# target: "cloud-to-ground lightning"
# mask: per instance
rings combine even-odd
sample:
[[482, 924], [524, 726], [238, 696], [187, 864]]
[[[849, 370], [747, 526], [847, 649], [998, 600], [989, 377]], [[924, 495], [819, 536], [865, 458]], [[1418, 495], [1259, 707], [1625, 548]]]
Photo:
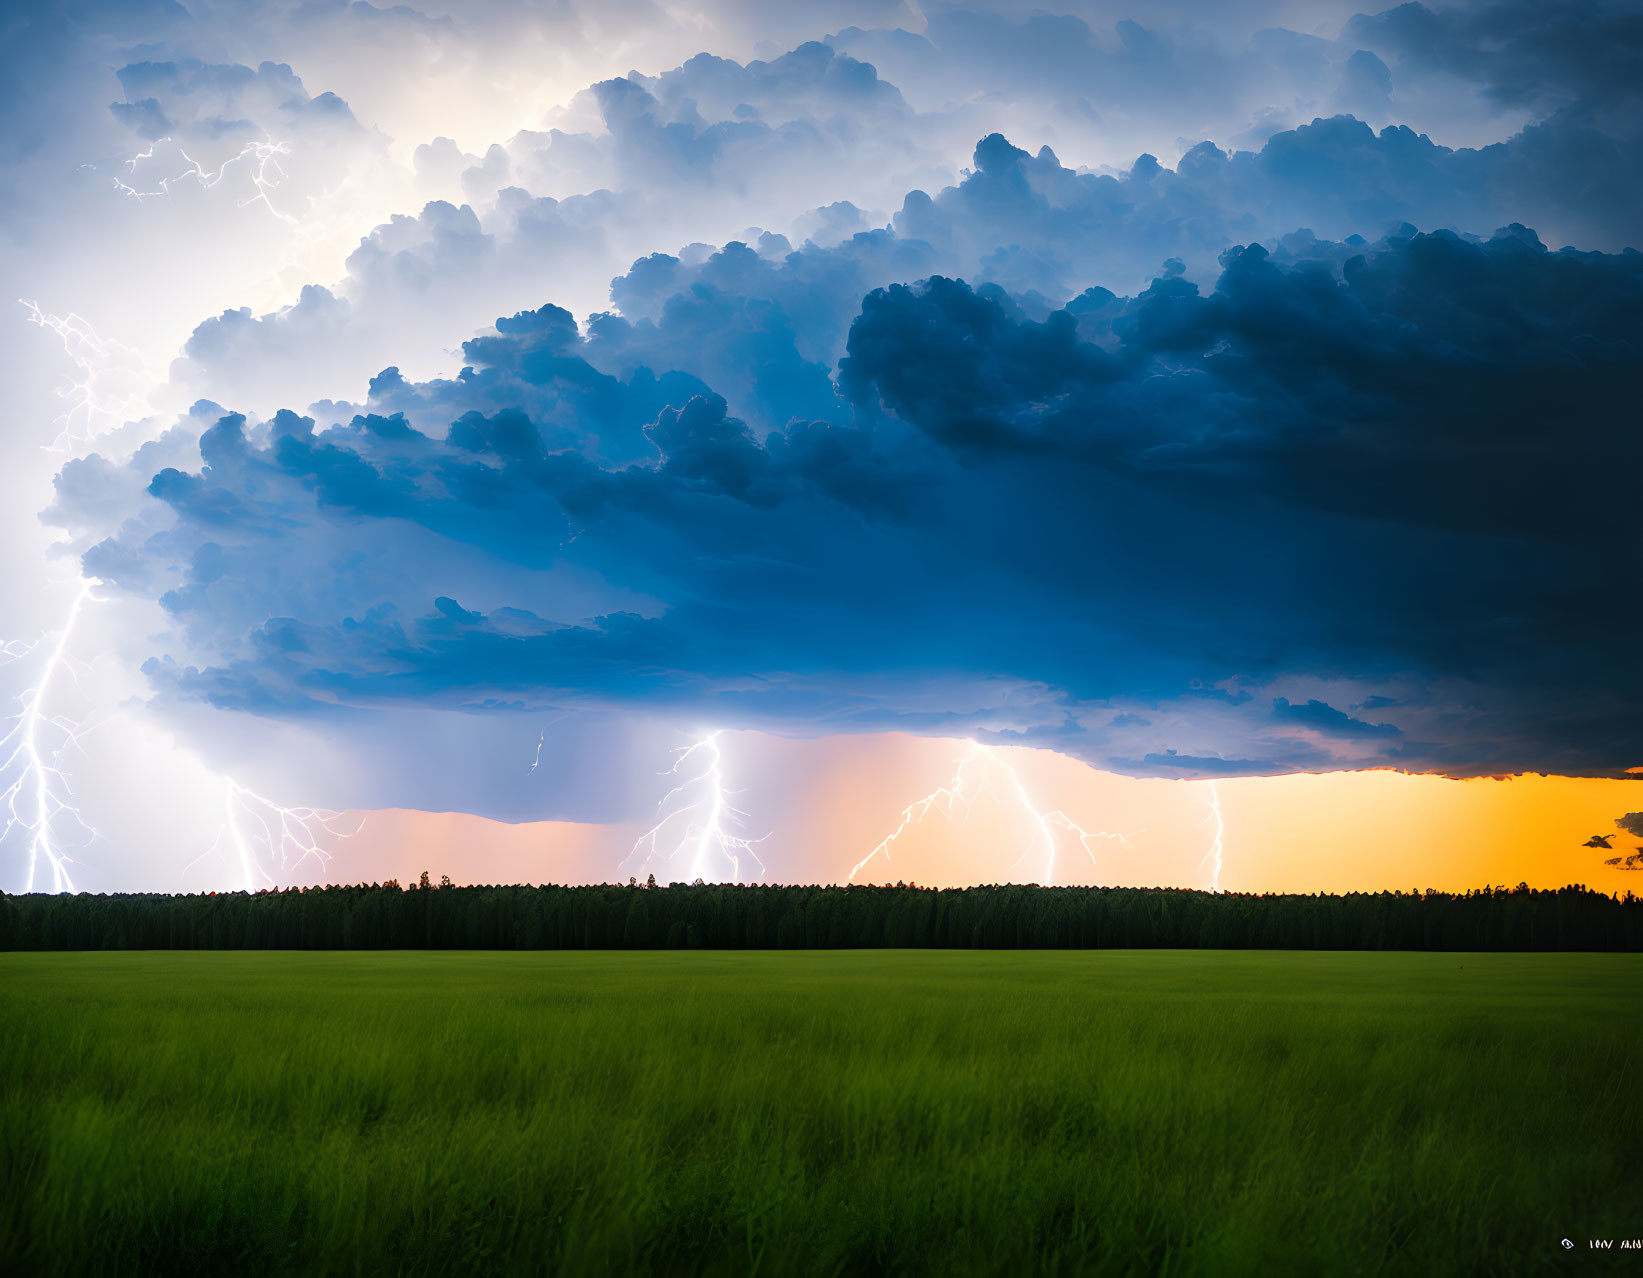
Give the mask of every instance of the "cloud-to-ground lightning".
[[27, 840], [23, 891], [35, 891], [37, 872], [42, 862], [50, 866], [52, 891], [73, 891], [70, 848], [82, 847], [97, 837], [78, 809], [63, 758], [79, 747], [83, 726], [53, 708], [53, 694], [65, 671], [72, 675], [69, 641], [78, 618], [96, 583], [83, 580], [62, 626], [55, 635], [31, 644], [8, 642], [0, 647], [5, 663], [23, 660], [45, 647], [47, 656], [38, 680], [16, 697], [20, 707], [0, 745], [9, 752], [0, 767], [0, 778], [12, 778], [0, 796], [6, 820], [0, 831], [0, 846], [19, 834]]
[[[35, 891], [43, 866], [49, 867], [51, 891], [75, 891], [72, 853], [96, 840], [97, 834], [79, 809], [65, 757], [81, 748], [89, 727], [57, 708], [62, 680], [77, 677], [69, 643], [86, 604], [95, 601], [96, 579], [83, 579], [59, 630], [35, 642], [10, 641], [0, 644], [0, 664], [22, 663], [44, 651], [39, 677], [16, 696], [19, 709], [1, 738], [0, 789], [0, 846], [26, 839], [22, 891]], [[325, 843], [358, 832], [340, 828], [341, 813], [305, 807], [284, 807], [230, 778], [224, 777], [224, 823], [211, 850], [235, 864], [247, 890], [277, 883], [276, 875], [291, 873], [312, 858], [323, 870], [331, 858]]]
[[1209, 863], [1212, 868], [1212, 891], [1220, 891], [1220, 879], [1223, 863], [1225, 822], [1219, 793], [1215, 782], [1211, 779], [1208, 783], [1210, 796], [1210, 812], [1198, 825], [1213, 823], [1213, 836], [1209, 847], [1199, 865]]
[[[682, 862], [690, 879], [742, 882], [742, 860], [745, 855], [757, 864], [760, 879], [766, 870], [754, 847], [768, 835], [753, 839], [739, 833], [749, 814], [731, 804], [725, 784], [718, 732], [710, 733], [691, 745], [677, 750], [674, 764], [664, 775], [682, 778], [658, 803], [658, 821], [637, 840], [619, 868], [650, 872], [650, 866], [678, 867]], [[636, 868], [631, 864], [644, 853]]]
[[[19, 708], [0, 744], [6, 756], [0, 766], [1, 847], [17, 838], [27, 838], [23, 890], [34, 891], [42, 865], [49, 866], [52, 891], [75, 891], [70, 850], [84, 847], [98, 837], [79, 809], [64, 758], [80, 746], [87, 727], [55, 708], [62, 678], [75, 675], [69, 640], [97, 582], [83, 580], [59, 630], [35, 642], [11, 641], [0, 644], [0, 665], [23, 661], [45, 649], [48, 658], [34, 683], [16, 695]], [[75, 312], [58, 314], [44, 310], [37, 302], [20, 299], [28, 322], [57, 337], [73, 367], [55, 393], [68, 407], [53, 422], [55, 435], [44, 447], [49, 452], [77, 454], [111, 431], [149, 412], [149, 398], [158, 382], [140, 352], [99, 334], [94, 324]], [[225, 820], [213, 849], [235, 864], [247, 890], [270, 884], [312, 859], [323, 868], [329, 861], [326, 842], [356, 832], [338, 829], [340, 814], [310, 808], [281, 806], [225, 776]], [[182, 152], [192, 175], [207, 187], [217, 184], [234, 161], [254, 157], [257, 196], [239, 203], [264, 202], [280, 174], [275, 156], [291, 150], [286, 143], [251, 144], [213, 173]], [[277, 217], [290, 220], [270, 204]]]
[[[60, 629], [32, 644], [14, 640], [0, 645], [0, 665], [20, 662], [47, 648], [48, 656], [37, 680], [16, 696], [20, 709], [0, 745], [8, 753], [0, 768], [0, 802], [5, 814], [0, 846], [19, 835], [28, 839], [23, 890], [34, 891], [41, 864], [50, 865], [52, 890], [75, 891], [68, 849], [82, 847], [97, 838], [77, 805], [63, 758], [79, 746], [87, 728], [54, 708], [54, 694], [63, 675], [74, 675], [69, 639], [97, 581], [82, 581]], [[57, 433], [47, 451], [77, 453], [107, 431], [144, 415], [156, 380], [138, 352], [104, 337], [82, 315], [47, 313], [36, 302], [22, 301], [29, 322], [57, 336], [75, 369], [57, 393], [69, 407], [54, 423]], [[247, 890], [276, 883], [275, 875], [290, 873], [312, 859], [323, 868], [331, 857], [324, 844], [358, 831], [338, 829], [340, 814], [311, 808], [281, 806], [225, 776], [225, 820], [212, 849], [235, 864]], [[265, 154], [253, 179], [263, 193], [268, 159], [289, 149], [281, 143]], [[210, 175], [195, 165], [202, 183], [213, 186], [225, 170]], [[251, 146], [242, 155], [261, 151]]]
[[989, 748], [973, 741], [968, 752], [959, 760], [952, 779], [903, 809], [899, 825], [853, 867], [847, 879], [851, 881], [879, 855], [889, 862], [893, 843], [905, 832], [938, 808], [949, 821], [961, 813], [965, 816], [982, 793], [995, 792], [994, 775], [1001, 771], [1007, 779], [1007, 800], [1020, 808], [1029, 832], [1024, 847], [1005, 873], [1011, 874], [1024, 862], [1043, 856], [1043, 873], [1035, 881], [1048, 885], [1054, 882], [1061, 833], [1072, 834], [1097, 866], [1096, 845], [1104, 841], [1127, 843], [1130, 834], [1087, 830], [1059, 809], [1044, 810], [1035, 805], [1017, 771]]
[[224, 819], [214, 844], [191, 865], [215, 854], [235, 867], [247, 892], [280, 885], [280, 881], [312, 859], [323, 872], [332, 858], [325, 843], [357, 834], [364, 824], [363, 820], [351, 829], [341, 829], [342, 813], [306, 807], [285, 807], [230, 778], [224, 776]]

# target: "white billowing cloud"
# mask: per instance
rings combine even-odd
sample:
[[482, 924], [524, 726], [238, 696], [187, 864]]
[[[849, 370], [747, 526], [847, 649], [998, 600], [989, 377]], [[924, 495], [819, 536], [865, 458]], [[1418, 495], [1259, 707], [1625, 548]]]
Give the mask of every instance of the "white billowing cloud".
[[394, 362], [408, 375], [427, 376], [443, 368], [452, 340], [485, 327], [498, 316], [553, 300], [583, 314], [607, 307], [610, 280], [659, 244], [718, 243], [763, 227], [773, 228], [761, 248], [777, 256], [791, 245], [778, 235], [818, 205], [891, 206], [915, 185], [945, 186], [955, 170], [941, 161], [955, 128], [949, 120], [921, 120], [871, 68], [815, 43], [783, 58], [747, 66], [702, 56], [658, 78], [633, 77], [604, 82], [577, 95], [565, 119], [581, 118], [583, 131], [528, 131], [475, 158], [444, 137], [419, 149], [413, 160], [422, 179], [460, 185], [471, 202], [432, 201], [416, 215], [397, 215], [372, 229], [347, 258], [345, 273], [327, 288], [310, 287], [289, 307], [260, 314], [238, 307], [198, 326], [173, 374], [172, 403], [207, 395], [257, 411], [356, 394], [359, 380]]

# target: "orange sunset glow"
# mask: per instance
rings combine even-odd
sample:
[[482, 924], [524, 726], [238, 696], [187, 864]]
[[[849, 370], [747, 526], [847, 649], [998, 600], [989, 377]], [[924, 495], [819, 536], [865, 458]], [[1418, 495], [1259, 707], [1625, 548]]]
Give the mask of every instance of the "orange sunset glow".
[[[1377, 770], [1230, 779], [1215, 782], [1223, 824], [1221, 890], [1247, 892], [1457, 891], [1493, 883], [1550, 887], [1579, 882], [1612, 894], [1634, 889], [1640, 875], [1602, 864], [1613, 853], [1582, 845], [1594, 834], [1611, 836], [1616, 851], [1632, 850], [1614, 819], [1643, 805], [1643, 786], [1634, 781], [1531, 775], [1469, 781]], [[746, 732], [724, 734], [726, 766], [741, 797], [767, 882], [838, 882], [900, 823], [906, 806], [946, 783], [971, 747], [967, 741], [891, 734], [798, 741]], [[1100, 771], [1055, 752], [1001, 746], [993, 754], [1016, 771], [1033, 803], [1097, 833], [1087, 854], [1075, 835], [1058, 829], [1052, 882], [1213, 887], [1212, 866], [1204, 861], [1214, 832], [1210, 782], [1130, 778]], [[336, 846], [330, 877], [337, 880], [415, 879], [423, 868], [459, 883], [625, 881], [624, 859], [648, 823], [495, 822], [463, 813], [365, 812], [360, 832]], [[1010, 879], [1044, 881], [1045, 848], [1011, 870], [1035, 832], [999, 776], [968, 805], [949, 814], [939, 802], [858, 873], [856, 882], [910, 881], [943, 887]]]

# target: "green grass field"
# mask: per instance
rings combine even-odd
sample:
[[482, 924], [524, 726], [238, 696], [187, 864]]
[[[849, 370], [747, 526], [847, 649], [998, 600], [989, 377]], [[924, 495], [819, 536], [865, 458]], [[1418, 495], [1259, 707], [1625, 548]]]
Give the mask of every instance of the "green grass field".
[[[9, 1274], [742, 1273], [1464, 1274], [1591, 1270], [1585, 1238], [1643, 1235], [1643, 955], [857, 951], [767, 953], [81, 953], [0, 955], [1, 1272]], [[1643, 1275], [1643, 1257], [1615, 1252], [1610, 1264]]]

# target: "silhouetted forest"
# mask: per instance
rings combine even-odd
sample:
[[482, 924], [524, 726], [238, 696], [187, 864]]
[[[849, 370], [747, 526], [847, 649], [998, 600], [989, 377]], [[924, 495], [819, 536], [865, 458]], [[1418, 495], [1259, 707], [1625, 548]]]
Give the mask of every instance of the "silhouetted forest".
[[994, 886], [939, 890], [912, 886], [621, 885], [424, 887], [405, 890], [393, 883], [242, 893], [0, 896], [0, 950], [141, 949], [730, 949], [912, 947], [957, 948], [1183, 948], [1483, 950], [1643, 950], [1643, 898], [1609, 896], [1578, 885], [1552, 890], [1493, 887], [1461, 893], [1244, 894], [1172, 889]]

